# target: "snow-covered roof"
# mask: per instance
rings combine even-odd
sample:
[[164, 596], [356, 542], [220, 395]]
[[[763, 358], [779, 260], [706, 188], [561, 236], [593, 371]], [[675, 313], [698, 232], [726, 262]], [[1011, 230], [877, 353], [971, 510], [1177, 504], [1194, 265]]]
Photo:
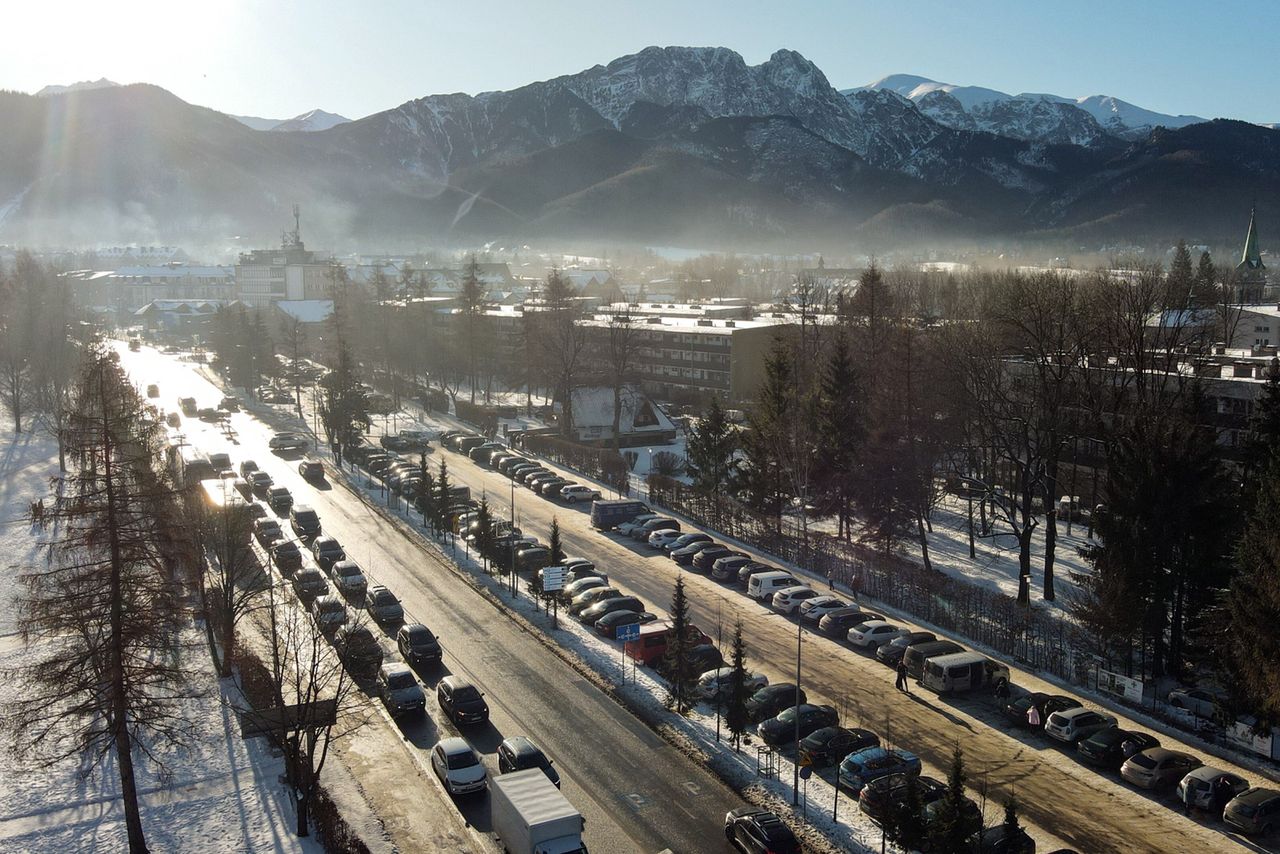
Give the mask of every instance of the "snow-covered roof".
[[[622, 434], [651, 432], [658, 433], [675, 431], [676, 427], [664, 413], [635, 385], [628, 385], [623, 388], [619, 430]], [[575, 388], [572, 393], [572, 416], [574, 429], [603, 428], [612, 428], [614, 397], [613, 388], [592, 386]]]
[[282, 300], [275, 303], [276, 307], [290, 317], [302, 323], [319, 323], [328, 319], [333, 313], [333, 300]]

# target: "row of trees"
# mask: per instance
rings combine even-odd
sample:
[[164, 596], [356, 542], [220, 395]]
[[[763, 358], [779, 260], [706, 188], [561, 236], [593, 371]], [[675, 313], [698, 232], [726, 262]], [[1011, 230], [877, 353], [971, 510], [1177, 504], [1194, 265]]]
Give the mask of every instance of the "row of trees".
[[[1189, 286], [1181, 264], [1168, 274], [1151, 266], [1126, 275], [1011, 272], [970, 276], [956, 282], [956, 320], [928, 323], [903, 311], [919, 302], [910, 280], [892, 280], [871, 265], [852, 296], [823, 294], [801, 279], [790, 305], [800, 322], [777, 338], [745, 430], [731, 425], [713, 400], [688, 441], [689, 472], [704, 495], [733, 497], [781, 522], [783, 512], [835, 516], [841, 536], [892, 551], [912, 539], [927, 567], [932, 514], [946, 489], [975, 499], [977, 537], [999, 530], [1017, 538], [1020, 601], [1030, 604], [1032, 576], [1039, 572], [1043, 599], [1056, 599], [1057, 497], [1089, 485], [1088, 507], [1101, 502], [1109, 512], [1094, 521], [1099, 539], [1086, 555], [1096, 568], [1074, 607], [1096, 652], [1157, 675], [1181, 672], [1194, 658], [1187, 637], [1203, 628], [1230, 576], [1234, 476], [1216, 446], [1217, 415], [1206, 410], [1204, 387], [1189, 365], [1225, 335], [1239, 311], [1221, 284], [1211, 288], [1206, 258]], [[1245, 471], [1258, 469], [1256, 446], [1239, 454]], [[1043, 530], [1043, 559], [1033, 566], [1033, 544]]]

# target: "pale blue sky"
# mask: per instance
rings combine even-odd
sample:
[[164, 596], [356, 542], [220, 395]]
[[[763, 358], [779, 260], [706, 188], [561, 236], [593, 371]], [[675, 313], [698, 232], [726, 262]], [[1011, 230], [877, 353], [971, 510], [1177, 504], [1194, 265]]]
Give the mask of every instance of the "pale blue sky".
[[891, 73], [906, 72], [954, 83], [1075, 96], [1106, 93], [1161, 112], [1280, 122], [1280, 0], [1054, 0], [951, 0], [808, 2], [801, 0], [590, 2], [583, 0], [482, 0], [466, 3], [389, 0], [14, 0], [0, 57], [0, 88], [33, 91], [46, 84], [107, 77], [120, 82], [153, 82], [192, 102], [232, 113], [284, 118], [317, 107], [357, 118], [432, 93], [503, 89], [580, 70], [654, 44], [719, 45], [735, 49], [754, 65], [782, 46], [797, 50], [815, 62], [838, 89], [859, 85]]

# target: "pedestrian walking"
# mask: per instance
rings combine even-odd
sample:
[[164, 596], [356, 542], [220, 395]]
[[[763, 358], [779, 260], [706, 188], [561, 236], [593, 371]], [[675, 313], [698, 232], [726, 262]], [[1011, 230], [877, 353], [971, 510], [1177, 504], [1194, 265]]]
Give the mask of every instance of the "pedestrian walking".
[[910, 693], [909, 688], [907, 684], [908, 670], [905, 662], [901, 661], [897, 664], [896, 672], [897, 676], [896, 681], [896, 688], [905, 693]]
[[1039, 729], [1042, 722], [1040, 712], [1033, 702], [1029, 707], [1026, 715], [1028, 724], [1031, 729]]
[[998, 703], [1003, 705], [1010, 696], [1010, 690], [1007, 678], [1001, 677], [997, 682], [994, 689], [994, 695]]

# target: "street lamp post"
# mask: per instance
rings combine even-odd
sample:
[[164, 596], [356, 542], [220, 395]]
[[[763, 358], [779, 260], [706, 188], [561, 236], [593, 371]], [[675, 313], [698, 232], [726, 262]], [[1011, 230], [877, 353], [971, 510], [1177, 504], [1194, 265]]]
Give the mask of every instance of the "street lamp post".
[[508, 534], [510, 541], [510, 590], [513, 600], [517, 594], [516, 581], [515, 554], [515, 539], [514, 535], [515, 525], [515, 483], [513, 478], [511, 485], [511, 526]]
[[797, 618], [796, 674], [795, 717], [795, 731], [794, 735], [795, 741], [796, 761], [793, 766], [793, 796], [792, 805], [796, 806], [799, 802], [799, 776], [800, 766], [799, 762], [800, 718], [799, 712], [800, 704], [801, 672], [801, 662], [802, 622]]

